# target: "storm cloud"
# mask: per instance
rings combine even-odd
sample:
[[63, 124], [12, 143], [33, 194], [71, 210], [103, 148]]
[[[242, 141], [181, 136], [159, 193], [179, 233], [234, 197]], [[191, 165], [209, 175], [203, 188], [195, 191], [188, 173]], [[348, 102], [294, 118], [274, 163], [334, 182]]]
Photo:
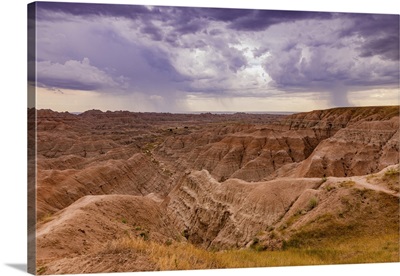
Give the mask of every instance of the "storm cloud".
[[[396, 22], [397, 16], [368, 15], [332, 14], [331, 20], [309, 20], [293, 23], [286, 22], [284, 28], [289, 34], [286, 39], [279, 43], [270, 43], [262, 49], [256, 49], [254, 55], [259, 56], [267, 51], [270, 55], [264, 64], [264, 68], [272, 79], [271, 85], [279, 89], [292, 93], [310, 91], [327, 92], [333, 106], [346, 106], [350, 104], [347, 97], [349, 91], [379, 87], [397, 87], [399, 78], [398, 67], [398, 26]], [[275, 33], [281, 32], [282, 28], [276, 28]], [[372, 20], [376, 23], [371, 31]], [[380, 25], [382, 29], [376, 26]]]
[[176, 7], [39, 2], [37, 6], [37, 85], [54, 89], [67, 89], [93, 91], [103, 95], [135, 95], [154, 103], [164, 110], [185, 109], [185, 100], [199, 97], [208, 98], [251, 97], [255, 98], [294, 97], [313, 92], [317, 99], [326, 99], [331, 106], [351, 106], [348, 96], [353, 91], [376, 89], [394, 89], [398, 87], [399, 71], [399, 16], [366, 14], [235, 9]]

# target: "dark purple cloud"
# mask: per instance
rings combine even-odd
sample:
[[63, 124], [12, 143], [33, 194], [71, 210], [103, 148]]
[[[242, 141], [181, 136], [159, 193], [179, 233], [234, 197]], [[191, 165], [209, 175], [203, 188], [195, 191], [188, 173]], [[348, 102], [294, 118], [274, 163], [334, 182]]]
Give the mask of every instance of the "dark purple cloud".
[[266, 10], [234, 9], [208, 8], [202, 9], [198, 9], [197, 16], [209, 19], [209, 20], [220, 21], [229, 23], [229, 28], [241, 31], [259, 31], [264, 30], [273, 25], [288, 22], [293, 22], [298, 20], [321, 19], [328, 19], [332, 18], [332, 13], [314, 12], [292, 11]]
[[[287, 11], [253, 10], [245, 9], [200, 8], [182, 7], [166, 7], [156, 6], [151, 9], [145, 6], [113, 4], [98, 4], [43, 2], [38, 2], [39, 9], [55, 12], [66, 13], [78, 16], [107, 16], [122, 17], [130, 19], [139, 19], [148, 21], [153, 19], [162, 21], [167, 25], [173, 27], [175, 32], [180, 35], [184, 35], [190, 33], [195, 33], [207, 27], [207, 21], [220, 21], [228, 23], [230, 29], [242, 31], [259, 31], [264, 30], [273, 25], [288, 22], [292, 22], [297, 20], [316, 19], [330, 19], [333, 15], [330, 13]], [[156, 30], [155, 26], [147, 26], [141, 30], [145, 33], [151, 34], [155, 40], [161, 40], [160, 30]], [[39, 13], [39, 18], [43, 18], [48, 13]]]
[[360, 52], [360, 57], [371, 57], [377, 55], [390, 60], [399, 60], [399, 37], [394, 35], [390, 35], [380, 38], [372, 38], [367, 42], [360, 48], [361, 54]]
[[152, 39], [156, 41], [160, 41], [163, 40], [164, 36], [160, 29], [155, 26], [151, 23], [148, 23], [140, 29], [141, 32], [145, 34], [148, 34]]
[[170, 61], [163, 52], [150, 49], [143, 48], [141, 51], [141, 56], [148, 65], [149, 66], [148, 70], [155, 75], [153, 79], [152, 75], [147, 77], [153, 82], [159, 81], [159, 77], [162, 79], [166, 78], [169, 81], [178, 83], [187, 81], [191, 80], [189, 78], [180, 74], [172, 65]]
[[342, 31], [342, 37], [347, 37], [355, 35], [365, 38], [365, 43], [360, 46], [360, 57], [369, 57], [377, 55], [383, 58], [396, 61], [399, 60], [399, 15], [366, 14], [345, 14], [342, 16], [351, 19], [352, 24], [347, 28]]
[[37, 2], [36, 4], [39, 10], [38, 15], [38, 19], [50, 19], [49, 14], [41, 11], [48, 11], [52, 12], [65, 13], [73, 15], [82, 16], [108, 16], [123, 17], [131, 19], [137, 18], [141, 16], [146, 16], [150, 14], [157, 14], [157, 10], [151, 11], [147, 7], [138, 5], [106, 4], [82, 3], [73, 3], [51, 2]]
[[198, 13], [203, 17], [211, 20], [218, 21], [228, 22], [232, 22], [241, 18], [251, 16], [254, 11], [249, 9], [233, 9], [211, 8], [204, 8], [198, 10]]
[[178, 34], [182, 35], [187, 34], [191, 34], [196, 33], [201, 30], [206, 26], [205, 21], [193, 19], [188, 22], [186, 22], [179, 27], [178, 26], [175, 30]]
[[264, 30], [268, 28], [273, 25], [301, 20], [320, 19], [332, 19], [332, 13], [311, 12], [293, 11], [279, 11], [259, 10], [255, 10], [245, 16], [240, 17], [234, 20], [230, 23], [229, 27], [235, 30], [242, 31], [259, 31]]

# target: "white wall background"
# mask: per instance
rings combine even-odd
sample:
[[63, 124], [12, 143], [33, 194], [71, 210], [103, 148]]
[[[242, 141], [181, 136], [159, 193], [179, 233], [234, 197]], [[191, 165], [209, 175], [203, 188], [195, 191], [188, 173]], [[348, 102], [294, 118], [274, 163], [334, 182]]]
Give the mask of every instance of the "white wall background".
[[[26, 29], [26, 5], [31, 1], [19, 0], [3, 1], [0, 18], [1, 22], [0, 42], [1, 56], [0, 70], [1, 74], [1, 94], [0, 107], [1, 117], [0, 172], [2, 177], [0, 181], [0, 215], [0, 275], [27, 275], [23, 270], [26, 266], [26, 108], [27, 104], [26, 97], [26, 58], [27, 54]], [[247, 1], [243, 0], [163, 0], [117, 0], [116, 3], [129, 4], [196, 6], [244, 8], [274, 9], [351, 12], [382, 13], [400, 14], [400, 6], [397, 1], [389, 0], [368, 0], [360, 1], [338, 0], [333, 1], [295, 0], [264, 1], [260, 0]], [[197, 271], [189, 273], [186, 271], [176, 272], [104, 274], [95, 274], [108, 276], [115, 275], [160, 275], [164, 276], [181, 275], [207, 275], [211, 276], [238, 275], [245, 273], [250, 273], [255, 276], [260, 275], [314, 275], [322, 273], [326, 275], [348, 275], [352, 273], [359, 275], [382, 275], [389, 272], [400, 271], [400, 263], [394, 264], [372, 264], [364, 265], [297, 267], [277, 268], [203, 271]], [[113, 1], [78, 0], [74, 2], [108, 3]]]

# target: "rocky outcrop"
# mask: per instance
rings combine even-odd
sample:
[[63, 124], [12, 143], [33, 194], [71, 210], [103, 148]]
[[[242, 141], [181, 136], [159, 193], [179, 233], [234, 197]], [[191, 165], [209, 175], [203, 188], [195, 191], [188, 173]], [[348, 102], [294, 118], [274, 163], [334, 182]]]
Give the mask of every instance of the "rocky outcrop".
[[[317, 190], [305, 190], [281, 220], [275, 226], [275, 233], [293, 245], [298, 246], [308, 245], [315, 246], [307, 240], [319, 240], [345, 236], [357, 238], [360, 232], [372, 236], [385, 235], [399, 227], [399, 177], [399, 165], [393, 165], [385, 168], [376, 174], [352, 177], [328, 177]], [[388, 185], [388, 175], [392, 178], [392, 185]], [[398, 237], [398, 231], [393, 231]]]
[[316, 188], [321, 184], [321, 179], [282, 179], [265, 182], [250, 183], [237, 179], [230, 179], [224, 182], [218, 182], [205, 170], [191, 172], [168, 196], [168, 212], [173, 222], [186, 236], [189, 241], [207, 248], [217, 248], [242, 247], [254, 238], [258, 232], [266, 229], [277, 222], [282, 217], [301, 194], [304, 190]]
[[[197, 135], [191, 135], [182, 138], [178, 138], [172, 143], [172, 139], [167, 140], [163, 145], [160, 152], [163, 156], [167, 155], [171, 159], [181, 165], [183, 164], [186, 168], [199, 170], [206, 169], [218, 180], [224, 180], [231, 177], [238, 178], [249, 181], [259, 181], [284, 165], [290, 163], [300, 162], [310, 155], [319, 142], [315, 132], [311, 130], [285, 131], [277, 131], [267, 128], [247, 127], [246, 129], [227, 133], [221, 138], [218, 136], [213, 138], [197, 139]], [[179, 143], [179, 147], [175, 146]]]
[[[364, 231], [371, 226], [375, 228], [367, 231], [378, 233], [385, 233], [386, 225], [395, 225], [398, 221], [398, 183], [398, 166], [389, 166], [376, 175], [349, 178], [345, 177], [341, 178], [337, 177], [324, 179], [316, 178], [282, 178], [270, 181], [249, 183], [238, 179], [230, 179], [224, 182], [218, 182], [206, 171], [193, 171], [170, 193], [166, 202], [169, 216], [179, 231], [192, 243], [208, 249], [239, 248], [252, 245], [256, 242], [265, 250], [275, 250], [281, 248], [283, 240], [290, 240], [302, 231], [326, 231], [339, 235], [340, 229], [348, 225], [355, 224]], [[395, 178], [393, 171], [397, 172], [397, 185], [386, 185], [388, 175]], [[382, 204], [387, 204], [386, 208], [382, 208]], [[322, 238], [324, 233], [318, 233]]]
[[160, 147], [158, 153], [186, 169], [207, 170], [220, 182], [231, 177], [251, 181], [259, 181], [263, 179], [272, 179], [279, 176], [310, 177], [343, 176], [362, 175], [375, 172], [391, 164], [399, 163], [398, 134], [399, 123], [398, 106], [388, 107], [338, 108], [294, 114], [272, 124], [262, 126], [252, 125], [240, 125], [233, 127], [214, 128], [214, 132], [193, 133], [168, 138]]
[[331, 133], [356, 123], [364, 121], [382, 121], [389, 120], [394, 117], [399, 116], [399, 106], [374, 106], [369, 107], [351, 107], [335, 108], [323, 110], [316, 110], [309, 112], [298, 113], [288, 116], [273, 125], [293, 130], [300, 129], [317, 129], [324, 130]]
[[377, 172], [388, 166], [399, 162], [399, 117], [394, 117], [389, 120], [379, 121], [362, 121], [351, 125], [338, 131], [335, 135], [323, 141], [317, 146], [312, 154], [298, 166], [293, 175], [299, 177], [353, 176], [356, 175], [364, 175]]
[[114, 194], [137, 195], [143, 196], [152, 193], [156, 193], [160, 195], [165, 195], [171, 190], [173, 183], [168, 180], [168, 175], [163, 172], [146, 156], [142, 154], [136, 154], [127, 160], [110, 160], [97, 163], [80, 170], [73, 169], [65, 170], [40, 170], [38, 173], [37, 198], [37, 207], [38, 219], [49, 213], [51, 214], [68, 206], [80, 198], [86, 195], [95, 195]]

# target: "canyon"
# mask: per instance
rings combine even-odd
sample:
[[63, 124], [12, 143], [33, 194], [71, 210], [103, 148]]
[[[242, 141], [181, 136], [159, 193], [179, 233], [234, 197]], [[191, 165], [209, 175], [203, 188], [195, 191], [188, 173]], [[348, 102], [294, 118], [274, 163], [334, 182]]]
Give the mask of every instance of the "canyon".
[[279, 251], [289, 248], [315, 248], [327, 241], [390, 235], [396, 236], [398, 253], [399, 206], [399, 106], [337, 108], [285, 115], [236, 113], [232, 114], [181, 114], [91, 110], [78, 114], [48, 110], [29, 110], [30, 116], [36, 118], [36, 136], [29, 136], [30, 142], [36, 144], [35, 176], [37, 181], [28, 188], [35, 190], [36, 242], [37, 274], [49, 274], [160, 270], [164, 269], [146, 252], [125, 247], [116, 251], [116, 244], [127, 239], [138, 239], [146, 243], [166, 245], [185, 244], [210, 252], [230, 250]]

